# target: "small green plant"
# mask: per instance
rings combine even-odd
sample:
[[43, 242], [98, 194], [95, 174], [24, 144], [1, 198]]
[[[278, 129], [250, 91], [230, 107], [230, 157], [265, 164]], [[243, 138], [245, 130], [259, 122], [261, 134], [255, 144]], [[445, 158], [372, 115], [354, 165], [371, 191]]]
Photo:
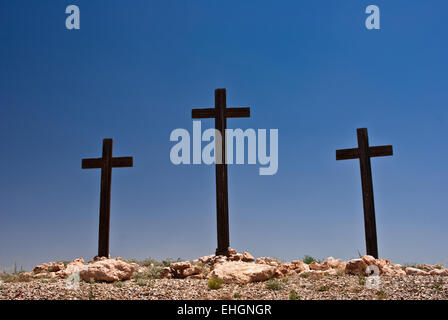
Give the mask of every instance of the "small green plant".
[[212, 290], [216, 290], [221, 288], [223, 283], [223, 280], [219, 278], [210, 278], [207, 283], [208, 288]]
[[88, 299], [91, 300], [95, 299], [95, 296], [93, 292], [93, 284], [95, 283], [93, 279], [91, 279], [89, 285], [89, 294]]
[[301, 288], [306, 288], [306, 285], [301, 285]]
[[139, 265], [145, 267], [162, 266], [163, 264], [152, 258], [147, 258], [142, 261], [138, 262]]
[[443, 269], [443, 266], [441, 265], [435, 265], [434, 267], [439, 270]]
[[378, 297], [385, 297], [386, 295], [386, 293], [384, 291], [380, 290], [381, 291], [377, 291], [376, 294]]
[[330, 275], [329, 272], [325, 272], [324, 274], [325, 276], [329, 276]]
[[235, 299], [239, 299], [242, 298], [242, 294], [238, 292], [235, 292], [233, 296]]
[[151, 266], [153, 267], [149, 267], [149, 273], [148, 275], [150, 279], [158, 279], [160, 278], [160, 274], [162, 270], [162, 267], [158, 266]]
[[292, 290], [290, 291], [289, 300], [300, 300], [300, 297], [295, 290]]
[[143, 279], [139, 279], [135, 281], [136, 285], [140, 286], [141, 287], [147, 286], [148, 284], [149, 283], [145, 280]]
[[327, 286], [322, 286], [318, 288], [317, 291], [322, 292], [329, 291], [329, 287]]
[[362, 286], [364, 286], [366, 282], [366, 280], [364, 276], [363, 275], [359, 275], [358, 278], [358, 284]]
[[309, 277], [309, 273], [302, 273], [301, 272], [300, 277], [305, 279]]
[[14, 274], [10, 274], [3, 272], [4, 273], [0, 273], [0, 280], [4, 282], [5, 283], [11, 283], [28, 282], [32, 281], [32, 278], [28, 276], [24, 276], [24, 275], [20, 273]]
[[441, 283], [437, 283], [434, 285], [434, 289], [438, 291], [442, 290], [441, 289], [442, 284]]
[[135, 272], [132, 277], [135, 282], [137, 282], [139, 280], [145, 280], [150, 278], [149, 274], [146, 272]]
[[289, 279], [286, 277], [284, 277], [284, 279], [283, 277], [281, 281], [286, 284], [287, 282], [288, 284]]
[[162, 264], [165, 268], [166, 267], [170, 266], [171, 263], [180, 262], [183, 260], [180, 258], [178, 258], [175, 260], [168, 258], [164, 260], [163, 259]]
[[50, 281], [46, 279], [42, 279], [40, 282], [43, 284], [45, 284], [49, 282]]
[[269, 290], [278, 291], [283, 289], [283, 285], [279, 282], [275, 280], [271, 280], [266, 283], [266, 288]]
[[131, 259], [119, 258], [119, 260], [127, 263], [131, 263], [140, 264], [140, 262], [136, 259]]
[[303, 259], [303, 262], [307, 264], [309, 264], [315, 261], [318, 262], [320, 261], [318, 260], [313, 257], [309, 255], [305, 255]]

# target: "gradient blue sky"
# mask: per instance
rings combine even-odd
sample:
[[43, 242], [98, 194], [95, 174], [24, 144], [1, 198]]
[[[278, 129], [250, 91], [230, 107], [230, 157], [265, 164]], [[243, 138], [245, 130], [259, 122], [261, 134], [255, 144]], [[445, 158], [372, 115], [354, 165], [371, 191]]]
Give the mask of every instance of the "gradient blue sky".
[[[318, 257], [352, 258], [365, 251], [359, 161], [335, 161], [335, 149], [356, 147], [356, 128], [368, 126], [371, 145], [393, 144], [394, 157], [372, 159], [380, 256], [399, 262], [446, 263], [448, 213], [446, 207], [448, 173], [446, 169], [448, 56], [446, 17], [448, 4], [445, 0], [421, 1], [212, 1], [208, 0], [180, 1], [12, 1], [0, 0], [0, 268], [10, 268], [15, 262], [27, 268], [42, 262], [95, 256], [97, 245], [100, 170], [81, 170], [81, 157], [100, 157], [102, 138], [114, 137], [114, 156], [134, 156], [134, 169], [113, 169], [111, 221], [111, 255], [132, 258], [192, 258], [213, 253], [216, 247], [215, 171], [211, 166], [175, 166], [169, 161], [170, 133], [174, 128], [192, 128], [191, 108], [212, 105], [214, 88], [226, 87], [229, 106], [251, 106], [251, 119], [230, 119], [229, 128], [279, 128], [279, 170], [275, 176], [259, 176], [257, 165], [229, 166], [229, 195], [231, 247], [260, 256], [272, 256], [290, 261], [308, 254]], [[373, 3], [381, 8], [381, 31], [368, 31], [364, 25], [366, 6]], [[77, 3], [81, 11], [81, 31], [70, 31], [65, 28], [65, 6]], [[213, 124], [212, 120], [203, 120], [203, 128]]]

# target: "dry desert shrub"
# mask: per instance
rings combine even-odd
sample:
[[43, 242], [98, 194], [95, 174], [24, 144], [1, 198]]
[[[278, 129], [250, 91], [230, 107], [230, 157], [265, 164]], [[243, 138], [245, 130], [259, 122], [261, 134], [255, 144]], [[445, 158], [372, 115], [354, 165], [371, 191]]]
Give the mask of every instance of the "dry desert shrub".
[[216, 290], [221, 288], [223, 283], [223, 280], [219, 278], [210, 278], [207, 283], [208, 288], [212, 290]]

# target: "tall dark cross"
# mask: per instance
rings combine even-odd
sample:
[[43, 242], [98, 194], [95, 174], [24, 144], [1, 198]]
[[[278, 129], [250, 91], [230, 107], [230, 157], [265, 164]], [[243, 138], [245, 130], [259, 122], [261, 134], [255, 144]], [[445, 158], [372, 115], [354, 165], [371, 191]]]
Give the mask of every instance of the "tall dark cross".
[[103, 139], [103, 147], [102, 158], [82, 159], [82, 169], [90, 169], [101, 168], [101, 181], [100, 204], [99, 233], [98, 246], [98, 257], [109, 257], [110, 215], [111, 185], [112, 172], [112, 168], [117, 167], [133, 167], [133, 157], [112, 157], [113, 145], [113, 139]]
[[350, 149], [336, 150], [336, 160], [359, 159], [361, 175], [363, 200], [364, 218], [365, 227], [366, 249], [368, 255], [378, 258], [377, 236], [376, 229], [375, 211], [371, 166], [370, 157], [393, 156], [392, 145], [369, 147], [367, 128], [361, 128], [357, 130], [358, 148]]
[[215, 129], [221, 133], [222, 139], [221, 146], [215, 138], [215, 157], [220, 147], [221, 149], [221, 161], [215, 158], [216, 182], [217, 216], [217, 234], [218, 246], [216, 250], [216, 255], [229, 255], [229, 227], [228, 204], [228, 183], [226, 157], [226, 141], [225, 137], [226, 123], [227, 118], [235, 118], [250, 117], [250, 107], [238, 108], [226, 108], [226, 89], [215, 89], [215, 108], [197, 109], [192, 110], [192, 119], [211, 118], [215, 118]]

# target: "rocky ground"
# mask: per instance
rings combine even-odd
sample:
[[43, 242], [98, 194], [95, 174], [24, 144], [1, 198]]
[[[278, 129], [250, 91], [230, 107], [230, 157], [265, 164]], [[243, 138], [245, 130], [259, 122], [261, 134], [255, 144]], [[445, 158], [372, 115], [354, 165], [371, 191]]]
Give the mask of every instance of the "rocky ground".
[[162, 279], [150, 280], [145, 283], [137, 283], [133, 280], [114, 283], [89, 283], [81, 282], [79, 289], [67, 289], [65, 280], [61, 279], [47, 280], [35, 280], [28, 282], [6, 283], [0, 285], [0, 299], [6, 299], [25, 300], [29, 299], [62, 300], [90, 300], [94, 299], [109, 300], [161, 300], [192, 299], [196, 300], [229, 299], [273, 299], [278, 300], [283, 299], [311, 300], [334, 299], [342, 300], [361, 299], [428, 300], [448, 299], [448, 282], [446, 278], [438, 276], [431, 276], [381, 277], [381, 283], [379, 289], [368, 289], [357, 276], [347, 275], [340, 276], [334, 275], [304, 278], [299, 275], [293, 275], [279, 280], [251, 283], [243, 285], [233, 284], [223, 284], [220, 289], [213, 290], [208, 288], [207, 280], [185, 279]]
[[175, 300], [180, 299], [209, 300], [213, 299], [240, 300], [264, 299], [285, 300], [318, 300], [327, 299], [348, 300], [352, 299], [435, 300], [448, 300], [448, 270], [442, 266], [419, 265], [406, 267], [395, 264], [385, 259], [377, 259], [367, 256], [345, 262], [330, 257], [322, 262], [298, 260], [286, 263], [270, 258], [259, 258], [255, 260], [248, 252], [240, 254], [233, 250], [229, 257], [217, 256], [206, 256], [193, 261], [174, 262], [168, 261], [161, 263], [151, 260], [139, 262], [120, 259], [95, 259], [86, 264], [83, 259], [77, 259], [71, 262], [54, 262], [34, 267], [34, 271], [14, 274], [0, 273], [0, 299], [31, 300], [38, 299], [55, 300], [112, 300]]

